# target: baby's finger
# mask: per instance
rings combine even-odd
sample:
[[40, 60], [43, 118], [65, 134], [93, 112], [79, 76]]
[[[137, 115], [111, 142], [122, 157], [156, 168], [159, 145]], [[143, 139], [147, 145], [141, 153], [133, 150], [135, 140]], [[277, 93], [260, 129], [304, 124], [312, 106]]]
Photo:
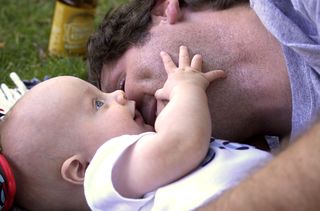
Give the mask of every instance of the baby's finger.
[[186, 46], [180, 46], [179, 53], [179, 68], [184, 68], [190, 65], [190, 60], [188, 50]]
[[167, 73], [173, 72], [177, 67], [174, 63], [171, 57], [166, 52], [162, 51], [161, 50], [160, 55], [162, 59], [162, 61], [164, 65], [165, 69]]
[[191, 67], [201, 72], [202, 70], [202, 56], [198, 54], [196, 54], [192, 59], [191, 63]]
[[214, 70], [212, 71], [211, 71], [204, 73], [204, 75], [209, 82], [210, 80], [210, 82], [217, 79], [221, 78], [225, 78], [226, 76], [225, 72], [222, 70]]

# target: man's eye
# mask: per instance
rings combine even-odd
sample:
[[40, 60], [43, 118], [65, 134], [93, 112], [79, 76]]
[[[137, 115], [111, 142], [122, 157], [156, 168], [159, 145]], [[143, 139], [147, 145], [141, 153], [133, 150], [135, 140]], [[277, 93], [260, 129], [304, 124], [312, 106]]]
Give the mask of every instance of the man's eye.
[[98, 111], [104, 104], [104, 102], [100, 100], [95, 100], [95, 106]]
[[125, 91], [125, 84], [126, 80], [124, 78], [122, 79], [121, 80], [119, 84], [119, 89], [123, 91]]

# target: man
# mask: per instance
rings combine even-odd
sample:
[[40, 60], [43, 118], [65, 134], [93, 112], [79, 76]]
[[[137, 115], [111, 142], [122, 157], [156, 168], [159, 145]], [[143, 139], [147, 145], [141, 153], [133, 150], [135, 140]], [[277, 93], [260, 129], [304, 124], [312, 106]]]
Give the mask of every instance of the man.
[[[219, 138], [247, 141], [257, 136], [270, 135], [282, 137], [291, 135], [290, 139], [294, 140], [310, 126], [319, 112], [320, 99], [319, 95], [319, 51], [319, 4], [312, 0], [307, 3], [284, 1], [263, 1], [251, 2], [252, 10], [246, 1], [197, 1], [159, 0], [157, 1], [133, 1], [127, 6], [121, 8], [103, 22], [99, 30], [92, 37], [88, 45], [91, 76], [105, 92], [123, 88], [129, 99], [135, 100], [146, 121], [151, 124], [155, 119], [156, 103], [153, 95], [156, 90], [161, 88], [166, 78], [165, 72], [160, 62], [159, 55], [160, 49], [168, 52], [177, 60], [178, 45], [187, 45], [193, 54], [200, 53], [204, 60], [204, 71], [214, 69], [226, 70], [227, 78], [208, 87], [208, 94], [212, 120], [212, 135]], [[262, 204], [259, 200], [268, 199], [267, 206], [258, 208], [267, 210], [279, 208], [291, 210], [298, 205], [305, 209], [320, 206], [315, 194], [320, 188], [320, 182], [315, 179], [315, 175], [320, 175], [320, 167], [317, 163], [320, 144], [320, 139], [315, 132], [317, 125], [297, 142], [282, 153], [265, 168], [255, 174], [252, 179], [244, 183], [211, 206], [236, 205], [237, 210], [241, 208], [241, 204], [232, 202], [241, 199], [245, 209], [253, 196], [257, 199], [250, 207], [254, 210], [256, 204]], [[305, 167], [296, 169], [294, 161], [298, 162]], [[290, 201], [280, 200], [287, 193]], [[268, 182], [279, 187], [268, 186]], [[293, 179], [287, 182], [288, 175]], [[316, 155], [313, 159], [308, 153]], [[312, 141], [303, 140], [313, 137]], [[284, 192], [277, 193], [281, 188]], [[295, 195], [294, 191], [301, 192]], [[220, 206], [217, 210], [223, 210]]]
[[[229, 10], [194, 12], [187, 6], [180, 9], [177, 1], [158, 1], [153, 8], [151, 1], [134, 1], [136, 12], [132, 11], [121, 14], [121, 19], [115, 16], [114, 21], [106, 21], [102, 24], [103, 30], [98, 30], [89, 43], [89, 59], [92, 75], [97, 72], [102, 91], [108, 91], [116, 89], [124, 89], [129, 99], [135, 100], [146, 121], [150, 124], [154, 122], [156, 108], [154, 94], [157, 89], [161, 88], [166, 78], [164, 68], [160, 61], [159, 51], [163, 50], [170, 53], [177, 60], [177, 54], [180, 45], [185, 45], [191, 50], [191, 54], [201, 53], [204, 60], [204, 71], [215, 69], [224, 69], [228, 75], [227, 79], [209, 86], [208, 93], [213, 125], [212, 132], [215, 137], [233, 140], [244, 140], [262, 134], [283, 136], [290, 132], [291, 114], [291, 101], [290, 88], [284, 58], [279, 44], [265, 29], [248, 5], [240, 5]], [[146, 25], [148, 19], [153, 22]], [[132, 29], [133, 23], [137, 28]], [[275, 93], [279, 94], [275, 99]], [[149, 4], [149, 8], [144, 5]], [[141, 10], [145, 8], [146, 12]], [[149, 34], [145, 33], [149, 30]]]

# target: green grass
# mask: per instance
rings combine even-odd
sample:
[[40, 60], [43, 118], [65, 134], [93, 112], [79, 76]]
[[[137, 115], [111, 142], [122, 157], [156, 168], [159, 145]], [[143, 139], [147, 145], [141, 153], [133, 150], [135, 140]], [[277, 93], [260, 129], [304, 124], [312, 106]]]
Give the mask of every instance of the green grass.
[[[0, 82], [11, 83], [9, 76], [9, 72], [17, 72], [20, 77], [28, 80], [34, 77], [42, 79], [46, 76], [52, 77], [60, 75], [73, 75], [85, 79], [87, 78], [87, 72], [85, 62], [82, 57], [65, 57], [61, 58], [49, 56], [47, 51], [55, 2], [52, 0], [48, 1], [44, 0], [0, 0]], [[127, 0], [100, 0], [96, 13], [96, 25], [100, 22], [108, 9], [121, 3]]]

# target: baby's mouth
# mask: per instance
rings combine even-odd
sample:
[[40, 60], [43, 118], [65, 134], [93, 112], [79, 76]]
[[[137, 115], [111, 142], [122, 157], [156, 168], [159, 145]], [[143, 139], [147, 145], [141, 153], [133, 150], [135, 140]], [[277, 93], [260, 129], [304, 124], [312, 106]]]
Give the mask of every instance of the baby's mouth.
[[134, 119], [135, 121], [139, 123], [143, 123], [144, 125], [144, 120], [141, 114], [138, 110], [135, 110]]

